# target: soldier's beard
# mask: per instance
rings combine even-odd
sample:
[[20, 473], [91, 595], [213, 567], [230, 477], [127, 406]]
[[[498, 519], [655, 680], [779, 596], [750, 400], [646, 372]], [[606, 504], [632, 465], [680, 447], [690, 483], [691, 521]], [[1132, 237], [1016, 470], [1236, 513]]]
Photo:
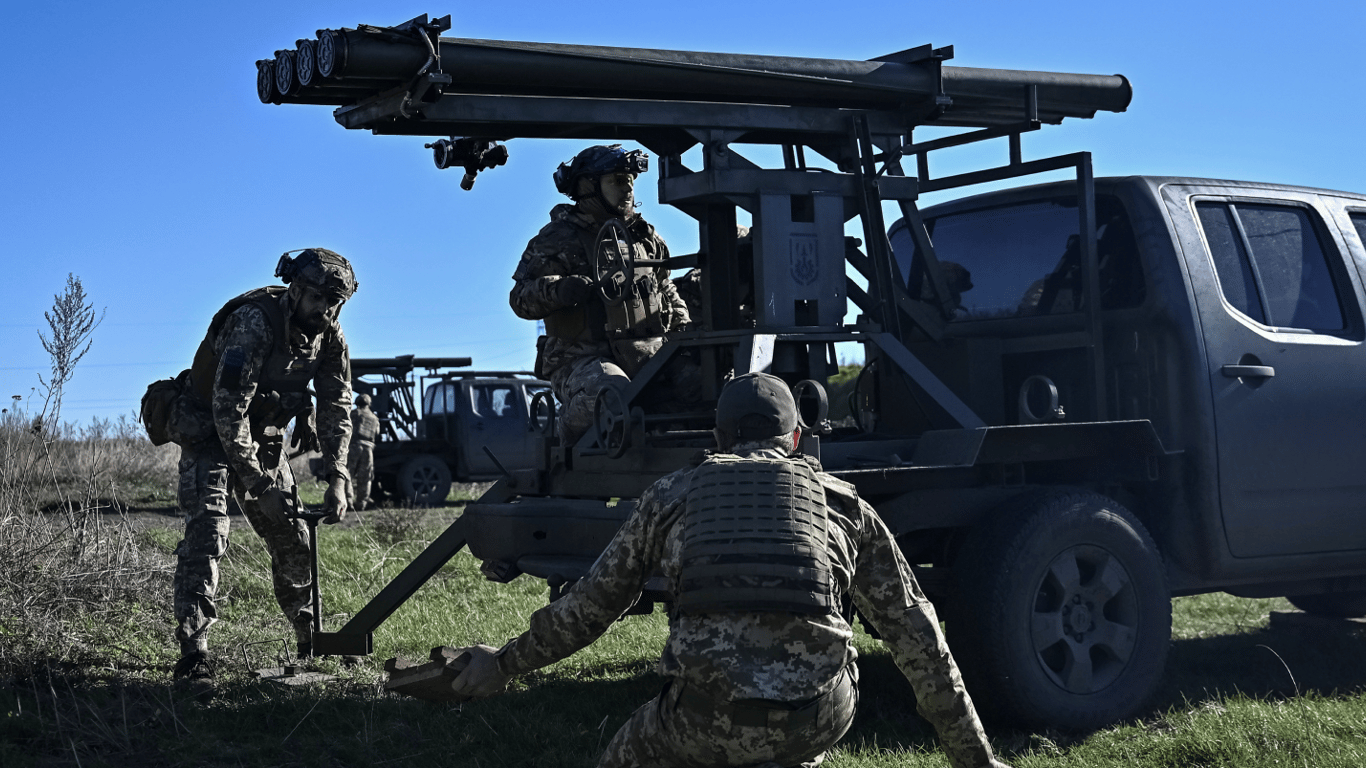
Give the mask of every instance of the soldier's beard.
[[578, 200], [578, 204], [580, 211], [594, 221], [599, 223], [612, 218], [619, 218], [629, 221], [637, 216], [633, 194], [628, 194], [617, 206], [612, 206], [605, 196], [598, 194]]
[[314, 336], [325, 330], [331, 322], [328, 311], [320, 311], [307, 315], [297, 312], [293, 318], [294, 325], [307, 335]]

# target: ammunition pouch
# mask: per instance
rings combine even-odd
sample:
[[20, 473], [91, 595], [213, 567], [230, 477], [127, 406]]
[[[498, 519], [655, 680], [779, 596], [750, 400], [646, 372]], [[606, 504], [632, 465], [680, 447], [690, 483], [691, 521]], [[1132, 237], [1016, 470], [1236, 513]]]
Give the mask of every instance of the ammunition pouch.
[[645, 338], [664, 335], [665, 329], [662, 314], [662, 297], [654, 278], [646, 269], [637, 269], [635, 279], [635, 290], [618, 304], [606, 306], [606, 325], [609, 336], [613, 338]]
[[608, 316], [602, 303], [596, 296], [578, 305], [557, 310], [544, 318], [546, 335], [569, 341], [603, 341], [608, 338], [607, 331]]
[[533, 367], [533, 374], [540, 379], [545, 379], [544, 368], [544, 351], [548, 337], [542, 336], [537, 339], [536, 346], [536, 355]]

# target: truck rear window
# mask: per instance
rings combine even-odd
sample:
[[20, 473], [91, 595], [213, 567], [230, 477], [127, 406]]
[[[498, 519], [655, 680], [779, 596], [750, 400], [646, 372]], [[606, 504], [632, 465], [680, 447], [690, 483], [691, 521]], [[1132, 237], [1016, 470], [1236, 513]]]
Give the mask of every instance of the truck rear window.
[[[957, 213], [926, 219], [926, 225], [956, 308], [954, 320], [973, 320], [1020, 317], [1077, 312], [1086, 308], [1078, 233], [1079, 223], [1076, 197], [1071, 195]], [[1096, 195], [1096, 214], [1102, 309], [1113, 309], [1138, 306], [1145, 297], [1145, 285], [1129, 218], [1118, 198], [1108, 195]], [[897, 262], [912, 297], [931, 298], [915, 244], [903, 221], [893, 227], [890, 234]]]

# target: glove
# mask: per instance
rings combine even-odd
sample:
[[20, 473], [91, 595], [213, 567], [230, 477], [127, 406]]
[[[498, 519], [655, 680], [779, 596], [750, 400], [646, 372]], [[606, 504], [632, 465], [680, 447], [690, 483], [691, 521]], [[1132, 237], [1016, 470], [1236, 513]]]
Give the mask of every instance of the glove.
[[572, 275], [561, 278], [556, 284], [557, 297], [562, 305], [569, 306], [576, 305], [583, 302], [591, 296], [593, 289], [593, 281], [586, 276]]
[[290, 502], [278, 487], [271, 487], [262, 493], [257, 499], [257, 505], [263, 514], [271, 524], [280, 527], [287, 527], [291, 524], [288, 516], [290, 509]]
[[471, 657], [465, 669], [451, 683], [451, 690], [459, 696], [470, 698], [485, 698], [502, 693], [506, 688], [509, 678], [498, 669], [496, 655], [497, 649], [484, 645], [476, 645], [463, 650]]
[[348, 480], [340, 475], [335, 475], [332, 479], [327, 490], [324, 495], [324, 503], [329, 513], [321, 522], [331, 525], [342, 522], [345, 518], [348, 510], [347, 491]]
[[311, 408], [296, 417], [291, 437], [291, 447], [296, 453], [313, 452], [320, 451], [320, 444], [314, 423], [314, 412]]

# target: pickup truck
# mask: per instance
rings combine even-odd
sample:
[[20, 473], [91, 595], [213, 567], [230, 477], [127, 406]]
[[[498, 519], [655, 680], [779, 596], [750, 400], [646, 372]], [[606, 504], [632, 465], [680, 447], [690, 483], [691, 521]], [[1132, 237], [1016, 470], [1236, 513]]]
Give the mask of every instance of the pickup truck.
[[[549, 384], [525, 372], [447, 370], [470, 365], [470, 358], [402, 358], [358, 359], [352, 360], [353, 390], [372, 395], [372, 408], [381, 421], [381, 433], [375, 447], [375, 482], [382, 492], [418, 506], [440, 505], [447, 497], [453, 481], [464, 483], [490, 481], [537, 464], [540, 435], [553, 411]], [[426, 375], [412, 377], [416, 368], [426, 368]], [[422, 394], [415, 403], [414, 391]]]
[[[947, 568], [953, 577], [937, 584], [945, 612], [973, 629], [949, 634], [972, 677], [992, 679], [1000, 691], [1012, 674], [1036, 691], [1009, 706], [1046, 701], [1053, 721], [1104, 722], [1123, 711], [1112, 704], [1142, 699], [1156, 683], [1170, 635], [1169, 596], [1221, 591], [1247, 597], [1286, 596], [1304, 611], [1335, 616], [1366, 616], [1366, 348], [1366, 195], [1280, 185], [1169, 177], [1126, 177], [1095, 180], [1096, 275], [1088, 281], [1079, 262], [1075, 184], [1040, 185], [976, 196], [924, 209], [924, 221], [941, 264], [956, 264], [965, 280], [944, 339], [907, 346], [990, 424], [1038, 424], [1101, 421], [1150, 424], [1161, 451], [1150, 451], [1149, 477], [1104, 477], [1078, 468], [1104, 454], [1075, 441], [1076, 456], [1004, 472], [1013, 494], [930, 491], [881, 510], [921, 562]], [[904, 221], [891, 227], [892, 244], [903, 274], [914, 274], [917, 250]], [[1082, 525], [1063, 511], [1068, 505], [1097, 506], [1126, 521], [1119, 528]], [[1099, 296], [1099, 336], [1083, 332], [1092, 297]], [[1072, 708], [1090, 701], [1106, 712], [1096, 719]]]

